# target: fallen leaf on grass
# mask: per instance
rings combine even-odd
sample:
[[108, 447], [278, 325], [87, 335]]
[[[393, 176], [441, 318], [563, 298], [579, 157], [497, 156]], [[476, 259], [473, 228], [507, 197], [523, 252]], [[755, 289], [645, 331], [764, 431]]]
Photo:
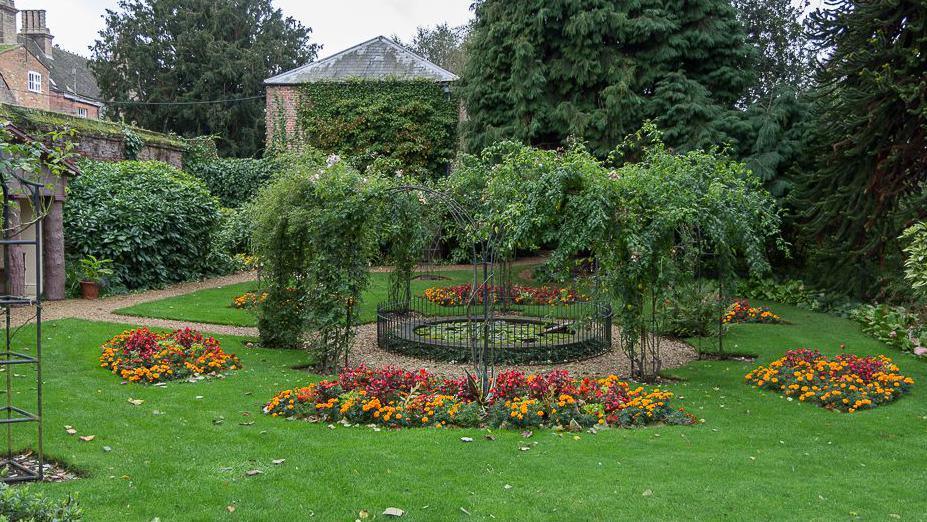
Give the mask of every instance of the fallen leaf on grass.
[[284, 463], [286, 459], [275, 459], [271, 462], [275, 465], [279, 465]]
[[650, 489], [646, 489], [642, 494], [642, 496], [651, 496], [653, 495], [653, 491]]
[[65, 430], [67, 434], [72, 435], [76, 434], [77, 432], [77, 430], [72, 428], [68, 428]]
[[90, 435], [86, 436], [80, 436], [79, 439], [83, 441], [88, 442], [94, 440], [95, 436], [93, 435]]
[[466, 443], [471, 442], [473, 442], [473, 439], [470, 437], [461, 437], [461, 441]]
[[229, 513], [233, 513], [236, 509], [236, 506], [234, 505], [228, 505], [226, 508]]
[[251, 469], [253, 470], [247, 470], [245, 474], [250, 477], [253, 476], [259, 475], [263, 473], [261, 470], [255, 469]]
[[529, 430], [525, 430], [527, 431], [523, 431], [521, 435], [525, 438], [530, 438], [533, 434], [533, 432]]
[[488, 434], [486, 436], [485, 434], [485, 439], [489, 441], [495, 441], [496, 439], [494, 435]]
[[384, 510], [383, 515], [393, 517], [402, 517], [405, 513], [405, 511], [401, 509], [393, 507], [389, 507]]
[[141, 399], [137, 399], [129, 398], [127, 402], [136, 406], [138, 406], [144, 403], [145, 401]]

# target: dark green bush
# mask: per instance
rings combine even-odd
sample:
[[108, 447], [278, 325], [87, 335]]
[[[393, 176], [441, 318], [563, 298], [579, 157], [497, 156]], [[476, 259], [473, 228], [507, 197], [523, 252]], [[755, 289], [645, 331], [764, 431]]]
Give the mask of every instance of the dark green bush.
[[187, 171], [204, 182], [212, 194], [216, 196], [224, 207], [235, 208], [239, 207], [251, 200], [262, 186], [278, 171], [280, 163], [274, 158], [256, 159], [220, 158], [209, 159], [205, 158], [189, 162], [185, 167]]
[[0, 482], [0, 521], [64, 522], [75, 522], [82, 519], [82, 512], [76, 500], [70, 496], [64, 499], [57, 501], [49, 499], [27, 487], [12, 487]]
[[82, 174], [72, 181], [65, 207], [64, 225], [67, 255], [75, 259], [90, 255], [113, 260], [117, 280], [130, 289], [149, 288], [200, 277], [228, 269], [221, 265], [222, 257], [213, 252], [213, 238], [220, 220], [219, 205], [200, 180], [164, 163], [151, 161], [127, 161], [115, 163], [84, 161], [81, 165]]
[[216, 251], [232, 256], [236, 254], [249, 254], [251, 250], [250, 245], [254, 227], [251, 215], [245, 208], [222, 208], [221, 213], [221, 218], [215, 239], [216, 243]]

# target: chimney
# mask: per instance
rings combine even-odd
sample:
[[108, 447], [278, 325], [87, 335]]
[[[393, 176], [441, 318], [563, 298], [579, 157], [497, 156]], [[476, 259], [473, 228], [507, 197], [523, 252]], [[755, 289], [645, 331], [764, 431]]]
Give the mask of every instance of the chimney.
[[14, 0], [0, 0], [0, 44], [7, 45], [13, 45], [18, 44], [16, 32], [16, 15], [18, 11], [15, 6]]
[[22, 22], [22, 26], [21, 34], [33, 40], [43, 51], [47, 57], [52, 58], [53, 46], [52, 44], [53, 38], [46, 24], [46, 10], [21, 10]]

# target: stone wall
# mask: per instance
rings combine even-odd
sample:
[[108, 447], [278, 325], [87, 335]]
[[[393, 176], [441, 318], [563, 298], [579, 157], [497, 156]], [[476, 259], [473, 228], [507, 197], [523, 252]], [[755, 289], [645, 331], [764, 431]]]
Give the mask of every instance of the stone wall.
[[[78, 137], [74, 151], [86, 158], [101, 161], [120, 161], [125, 159], [123, 139], [110, 136], [90, 135], [82, 132]], [[138, 160], [155, 160], [162, 161], [178, 168], [182, 168], [183, 158], [183, 150], [163, 144], [147, 142], [138, 154]]]

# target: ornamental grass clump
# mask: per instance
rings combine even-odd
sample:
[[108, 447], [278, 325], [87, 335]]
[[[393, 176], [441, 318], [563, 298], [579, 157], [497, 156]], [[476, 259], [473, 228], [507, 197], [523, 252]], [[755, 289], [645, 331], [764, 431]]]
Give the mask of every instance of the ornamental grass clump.
[[167, 333], [152, 332], [147, 327], [125, 331], [109, 340], [102, 346], [102, 353], [99, 359], [100, 365], [129, 382], [154, 383], [203, 375], [214, 375], [224, 371], [240, 369], [241, 363], [237, 356], [223, 351], [218, 340], [211, 337], [204, 337], [202, 333], [188, 328]]
[[476, 392], [477, 388], [468, 378], [442, 379], [424, 370], [412, 372], [394, 368], [371, 369], [361, 366], [344, 370], [336, 380], [323, 381], [301, 388], [281, 391], [264, 406], [264, 413], [275, 417], [302, 418], [313, 421], [377, 424], [395, 428], [433, 426], [515, 428], [538, 427], [630, 427], [657, 423], [685, 425], [695, 423], [695, 418], [681, 409], [671, 407], [672, 393], [658, 389], [633, 388], [613, 375], [603, 378], [573, 378], [565, 370], [529, 375], [513, 370], [500, 372], [487, 395], [480, 397]]
[[797, 397], [799, 401], [815, 403], [824, 408], [852, 413], [862, 409], [871, 409], [890, 402], [909, 392], [915, 380], [899, 373], [899, 369], [890, 358], [883, 356], [862, 356], [843, 354], [831, 358], [821, 355], [817, 350], [797, 349], [787, 351], [783, 357], [765, 366], [758, 367], [745, 376], [746, 381], [760, 388], [779, 392], [790, 398]]

